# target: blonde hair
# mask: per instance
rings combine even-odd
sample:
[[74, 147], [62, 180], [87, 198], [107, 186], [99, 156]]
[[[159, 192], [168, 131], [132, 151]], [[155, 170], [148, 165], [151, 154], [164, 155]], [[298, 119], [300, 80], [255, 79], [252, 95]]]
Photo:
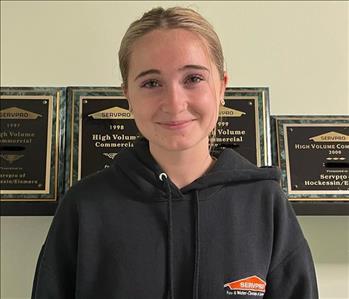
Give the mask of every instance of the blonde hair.
[[224, 59], [221, 44], [219, 39], [211, 24], [198, 13], [192, 9], [179, 7], [174, 7], [166, 9], [159, 7], [151, 10], [143, 14], [141, 18], [131, 23], [122, 40], [118, 54], [119, 58], [119, 65], [123, 82], [123, 86], [127, 88], [128, 84], [128, 78], [130, 58], [133, 44], [136, 40], [153, 30], [160, 29], [177, 29], [179, 28], [187, 30], [197, 34], [205, 41], [206, 41], [211, 55], [222, 80], [224, 76]]

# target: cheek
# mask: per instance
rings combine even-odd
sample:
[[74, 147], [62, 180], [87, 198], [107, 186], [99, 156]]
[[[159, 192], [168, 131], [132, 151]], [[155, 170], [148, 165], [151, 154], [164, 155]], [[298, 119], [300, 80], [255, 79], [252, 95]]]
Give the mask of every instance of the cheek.
[[129, 102], [132, 107], [134, 118], [137, 120], [135, 121], [140, 120], [145, 118], [148, 111], [149, 110], [149, 106], [146, 102], [144, 98], [136, 92], [134, 91], [133, 91], [129, 93]]
[[138, 127], [145, 127], [151, 125], [152, 123], [156, 118], [157, 108], [148, 101], [137, 101], [137, 103], [134, 102], [133, 107], [133, 115], [136, 123]]
[[206, 98], [202, 103], [202, 109], [204, 113], [212, 118], [216, 119], [218, 115], [220, 103], [219, 99], [214, 95], [212, 94], [211, 96], [207, 97]]
[[133, 113], [135, 121], [138, 127], [144, 127], [147, 123], [149, 121], [150, 117], [147, 112], [146, 114], [143, 109], [135, 109]]
[[220, 102], [214, 97], [216, 96], [208, 96], [204, 98], [203, 97], [201, 102], [198, 106], [196, 111], [201, 115], [202, 119], [201, 125], [203, 129], [207, 130], [209, 132], [213, 130], [216, 125], [218, 119], [219, 109], [219, 104]]

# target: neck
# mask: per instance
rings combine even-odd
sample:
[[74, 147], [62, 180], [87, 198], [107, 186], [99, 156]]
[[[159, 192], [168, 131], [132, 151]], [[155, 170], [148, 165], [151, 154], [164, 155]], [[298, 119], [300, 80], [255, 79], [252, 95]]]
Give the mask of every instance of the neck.
[[179, 189], [189, 184], [206, 173], [209, 168], [213, 165], [214, 161], [209, 153], [207, 143], [199, 144], [195, 147], [186, 150], [178, 151], [169, 151], [163, 148], [157, 146], [149, 142], [150, 151], [154, 158], [170, 178], [171, 180]]

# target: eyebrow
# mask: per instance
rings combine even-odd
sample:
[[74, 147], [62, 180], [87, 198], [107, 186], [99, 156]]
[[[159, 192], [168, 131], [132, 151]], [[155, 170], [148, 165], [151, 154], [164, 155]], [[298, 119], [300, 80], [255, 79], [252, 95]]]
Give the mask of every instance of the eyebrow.
[[155, 69], [150, 69], [145, 71], [144, 71], [140, 73], [135, 77], [134, 81], [135, 81], [141, 77], [145, 76], [149, 74], [160, 74], [161, 72], [159, 70]]
[[[182, 67], [177, 70], [182, 71], [183, 71], [187, 69], [192, 69], [203, 70], [209, 72], [209, 70], [208, 68], [201, 65], [186, 65]], [[145, 71], [144, 71], [140, 73], [135, 77], [134, 81], [135, 81], [141, 77], [151, 74], [161, 74], [160, 70], [156, 69], [150, 69]]]
[[208, 72], [210, 72], [208, 68], [204, 66], [200, 65], [186, 65], [178, 69], [180, 70], [180, 71], [188, 69], [191, 69], [204, 70]]

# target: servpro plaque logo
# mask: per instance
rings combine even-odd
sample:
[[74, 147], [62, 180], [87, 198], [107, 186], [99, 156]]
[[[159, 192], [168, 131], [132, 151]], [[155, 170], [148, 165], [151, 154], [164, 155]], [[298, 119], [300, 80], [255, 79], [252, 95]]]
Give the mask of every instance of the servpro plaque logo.
[[349, 135], [347, 135], [340, 133], [332, 131], [330, 132], [316, 136], [309, 138], [309, 140], [311, 140], [315, 142], [349, 142]]
[[246, 113], [241, 111], [230, 108], [224, 106], [220, 108], [219, 112], [219, 116], [224, 117], [240, 117], [246, 114]]
[[17, 119], [15, 120], [22, 119], [37, 119], [38, 117], [42, 117], [42, 115], [29, 111], [16, 107], [12, 107], [1, 110], [0, 111], [0, 119]]
[[89, 117], [91, 117], [94, 119], [133, 119], [133, 117], [131, 113], [126, 109], [121, 108], [117, 106], [113, 107], [108, 109], [93, 113], [94, 114], [89, 114]]
[[226, 291], [227, 295], [251, 296], [262, 297], [264, 296], [266, 287], [266, 282], [257, 276], [255, 275], [253, 276], [252, 276], [241, 279], [224, 284], [224, 288], [226, 288]]

